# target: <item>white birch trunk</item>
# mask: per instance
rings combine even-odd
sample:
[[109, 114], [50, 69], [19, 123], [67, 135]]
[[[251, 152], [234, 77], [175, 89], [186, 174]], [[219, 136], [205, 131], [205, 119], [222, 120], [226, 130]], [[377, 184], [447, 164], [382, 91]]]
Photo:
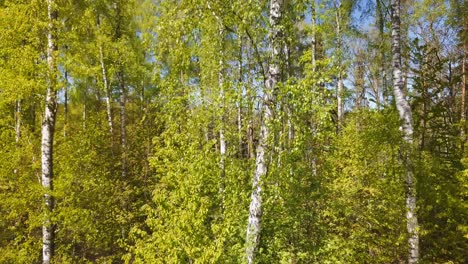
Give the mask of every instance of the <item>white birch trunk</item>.
[[[224, 67], [222, 45], [224, 33], [222, 29], [219, 29], [219, 33], [221, 41], [221, 48], [219, 64], [218, 83], [219, 88], [220, 112], [221, 112], [219, 136], [220, 146], [220, 171], [221, 169], [220, 178], [220, 192], [222, 199], [222, 207], [224, 210], [225, 190], [225, 170], [226, 148], [226, 143], [224, 129], [225, 131], [225, 103], [224, 84], [224, 80], [223, 71]], [[222, 26], [220, 22], [220, 27]]]
[[273, 120], [273, 111], [275, 107], [275, 100], [274, 91], [281, 76], [280, 67], [280, 54], [282, 47], [280, 40], [283, 33], [280, 25], [280, 21], [282, 17], [282, 0], [270, 0], [269, 21], [270, 25], [269, 32], [269, 43], [270, 61], [268, 67], [268, 71], [265, 82], [265, 89], [263, 97], [263, 117], [260, 128], [259, 143], [257, 148], [256, 161], [256, 166], [253, 181], [253, 188], [251, 196], [251, 201], [249, 209], [248, 225], [246, 235], [246, 259], [249, 264], [253, 264], [255, 260], [255, 255], [259, 245], [261, 228], [262, 206], [262, 181], [267, 172], [266, 152], [270, 134], [270, 130], [268, 124]]
[[342, 76], [341, 70], [340, 68], [339, 78], [337, 88], [337, 112], [338, 126], [338, 130], [342, 130], [341, 129], [343, 118], [343, 98], [344, 84]]
[[221, 172], [220, 175], [220, 187], [219, 191], [222, 198], [222, 202], [221, 206], [224, 211], [225, 189], [225, 170], [226, 148], [226, 143], [224, 131], [225, 127], [225, 106], [224, 83], [224, 64], [223, 60], [224, 55], [223, 46], [224, 36], [223, 23], [221, 19], [211, 7], [209, 2], [207, 2], [207, 6], [217, 21], [219, 29], [219, 38], [220, 58], [218, 64], [219, 65], [218, 80], [220, 108], [221, 115], [220, 122], [219, 136], [220, 148], [220, 164], [219, 164]]
[[45, 111], [44, 118], [42, 124], [41, 133], [42, 137], [41, 142], [41, 182], [45, 192], [44, 197], [46, 212], [46, 217], [42, 226], [43, 263], [47, 264], [51, 263], [54, 249], [54, 227], [50, 219], [50, 214], [52, 213], [54, 206], [54, 200], [50, 193], [53, 189], [53, 140], [56, 117], [56, 79], [55, 52], [57, 51], [57, 47], [55, 43], [55, 25], [58, 13], [55, 8], [55, 4], [53, 0], [48, 0], [48, 17], [49, 21], [47, 37], [48, 41], [47, 51], [48, 77], [48, 85], [46, 94]]
[[[397, 108], [402, 124], [401, 130], [402, 130], [404, 139], [407, 144], [406, 148], [412, 148], [413, 136], [412, 111], [404, 93], [404, 83], [402, 73], [401, 56], [400, 23], [400, 0], [392, 0], [391, 4], [392, 18], [392, 33], [393, 73], [394, 95]], [[406, 181], [406, 211], [407, 229], [409, 237], [408, 241], [409, 249], [408, 263], [417, 263], [419, 260], [419, 244], [418, 223], [416, 211], [416, 190], [414, 177], [412, 167], [411, 158], [406, 151], [404, 158]]]
[[102, 43], [99, 47], [100, 59], [101, 69], [102, 71], [103, 83], [106, 99], [106, 105], [107, 119], [109, 128], [109, 132], [112, 138], [113, 138], [114, 134], [114, 130], [112, 110], [111, 97], [110, 87], [109, 86], [107, 72], [104, 61], [104, 57]]

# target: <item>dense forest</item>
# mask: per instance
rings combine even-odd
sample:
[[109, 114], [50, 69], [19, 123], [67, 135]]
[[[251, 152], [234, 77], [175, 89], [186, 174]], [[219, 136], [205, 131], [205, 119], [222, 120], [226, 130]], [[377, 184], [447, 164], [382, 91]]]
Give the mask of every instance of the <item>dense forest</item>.
[[467, 109], [468, 1], [457, 0], [0, 0], [0, 263], [344, 263], [468, 263], [468, 182]]

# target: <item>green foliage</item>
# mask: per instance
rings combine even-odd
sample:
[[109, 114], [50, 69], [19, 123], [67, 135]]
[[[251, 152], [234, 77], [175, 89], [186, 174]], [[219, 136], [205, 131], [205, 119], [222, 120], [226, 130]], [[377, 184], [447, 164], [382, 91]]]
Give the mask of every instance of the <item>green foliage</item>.
[[404, 213], [404, 186], [402, 177], [404, 170], [398, 159], [399, 147], [402, 143], [400, 133], [397, 129], [398, 121], [396, 113], [392, 111], [380, 112], [365, 110], [356, 113], [349, 117], [344, 128], [337, 140], [336, 147], [328, 157], [326, 165], [327, 169], [324, 178], [324, 187], [327, 191], [324, 199], [327, 208], [320, 213], [323, 224], [329, 227], [320, 254], [320, 263], [392, 263], [405, 258], [406, 249], [405, 236], [405, 222], [401, 217]]
[[421, 226], [421, 234], [422, 248], [426, 253], [424, 259], [425, 263], [440, 263], [450, 261], [457, 263], [463, 263], [465, 256], [464, 252], [467, 245], [466, 236], [466, 205], [463, 201], [466, 194], [466, 187], [467, 183], [466, 170], [461, 170], [458, 163], [437, 156], [428, 152], [422, 152], [417, 162], [418, 182], [418, 194], [420, 198], [419, 211]]
[[[468, 231], [466, 202], [468, 170], [462, 129], [466, 122], [462, 117], [463, 51], [466, 1], [429, 1], [406, 2], [402, 12], [405, 76], [414, 122], [414, 146], [405, 146], [402, 141], [398, 118], [391, 99], [390, 31], [386, 0], [364, 10], [362, 1], [314, 1], [314, 15], [310, 1], [296, 0], [284, 1], [279, 52], [281, 71], [273, 102], [262, 102], [270, 55], [268, 1], [134, 0], [56, 1], [59, 17], [56, 24], [58, 100], [54, 145], [54, 189], [55, 207], [50, 217], [56, 228], [54, 263], [243, 263], [247, 222], [263, 106], [272, 103], [273, 117], [267, 125], [271, 134], [266, 151], [268, 172], [262, 180], [263, 216], [257, 263], [401, 263], [406, 260], [407, 250], [404, 168], [401, 162], [402, 146], [413, 147], [411, 157], [416, 180], [420, 231], [421, 263], [465, 263]], [[46, 56], [48, 22], [46, 1], [0, 0], [0, 263], [41, 263], [42, 226], [46, 217], [41, 182], [41, 127], [48, 76]], [[342, 125], [336, 119], [337, 79], [341, 76], [346, 80], [345, 111]], [[350, 100], [352, 92], [364, 94], [359, 106]], [[375, 13], [375, 21], [362, 17]], [[114, 126], [111, 135], [108, 118]], [[224, 139], [226, 153], [220, 149]]]

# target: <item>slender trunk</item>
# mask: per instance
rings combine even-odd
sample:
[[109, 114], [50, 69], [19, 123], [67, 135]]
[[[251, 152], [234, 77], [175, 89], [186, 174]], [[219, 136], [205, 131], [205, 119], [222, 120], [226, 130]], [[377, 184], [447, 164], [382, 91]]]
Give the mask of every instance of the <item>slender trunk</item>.
[[[247, 131], [247, 137], [248, 157], [249, 159], [253, 159], [255, 158], [254, 129], [254, 97], [252, 94], [253, 80], [251, 72], [249, 71], [246, 88], [247, 98], [247, 112], [248, 118]], [[251, 57], [250, 55], [248, 58], [248, 63], [246, 64], [250, 65]]]
[[111, 99], [111, 93], [108, 81], [107, 71], [105, 66], [103, 50], [102, 43], [99, 48], [100, 57], [100, 61], [102, 73], [103, 83], [106, 99], [106, 103], [107, 119], [109, 128], [109, 132], [111, 136], [112, 139], [114, 135], [113, 127], [114, 129], [113, 120], [112, 108]]
[[223, 42], [224, 32], [221, 27], [222, 27], [221, 21], [219, 26], [220, 28], [219, 32], [220, 40], [220, 54], [219, 65], [218, 80], [219, 92], [220, 108], [221, 116], [220, 121], [221, 121], [219, 133], [220, 147], [219, 152], [220, 150], [220, 171], [221, 169], [220, 178], [220, 192], [222, 199], [222, 207], [224, 210], [224, 204], [225, 182], [225, 170], [226, 148], [226, 143], [224, 130], [225, 130], [225, 106], [224, 83], [224, 68], [223, 55], [224, 57], [223, 48]]
[[[288, 131], [287, 144], [286, 144], [290, 151], [290, 149], [295, 136], [294, 126], [292, 120], [292, 109], [290, 103], [290, 98], [286, 95], [283, 102], [286, 113], [286, 123]], [[291, 50], [288, 44], [284, 44], [284, 52], [285, 60], [287, 64], [286, 66], [287, 68], [286, 74], [281, 74], [284, 79], [285, 75], [286, 75], [286, 79], [294, 75], [290, 56], [290, 50]], [[283, 82], [287, 80], [282, 80]], [[280, 139], [281, 141], [281, 136]]]
[[56, 87], [57, 82], [56, 77], [55, 53], [57, 50], [55, 31], [56, 31], [55, 25], [58, 14], [53, 0], [48, 0], [48, 18], [49, 20], [47, 38], [48, 42], [47, 49], [48, 79], [48, 85], [46, 95], [45, 112], [41, 130], [42, 139], [41, 140], [41, 182], [45, 192], [44, 196], [46, 215], [43, 225], [42, 230], [43, 260], [43, 264], [50, 264], [52, 259], [54, 250], [54, 226], [51, 221], [51, 216], [54, 206], [54, 201], [53, 197], [50, 193], [53, 189], [53, 144], [54, 130], [56, 119]]
[[342, 76], [341, 70], [340, 70], [337, 88], [337, 115], [338, 123], [337, 127], [339, 132], [341, 129], [343, 118], [343, 100], [344, 82]]
[[[412, 147], [413, 137], [412, 112], [409, 104], [404, 94], [404, 83], [402, 73], [401, 57], [400, 22], [400, 0], [392, 0], [391, 6], [392, 16], [392, 49], [393, 57], [392, 61], [393, 65], [393, 71], [394, 93], [395, 101], [402, 125], [401, 130], [402, 130], [404, 139], [407, 144], [405, 147], [411, 150]], [[406, 181], [406, 211], [407, 229], [409, 237], [408, 242], [409, 250], [408, 263], [417, 263], [419, 259], [419, 245], [418, 222], [416, 211], [416, 194], [415, 181], [412, 169], [411, 155], [411, 151], [406, 151], [404, 158]]]
[[341, 17], [341, 3], [335, 4], [336, 12], [335, 19], [336, 17], [336, 35], [337, 39], [338, 61], [338, 68], [339, 73], [338, 74], [337, 97], [337, 113], [338, 125], [336, 126], [340, 132], [343, 119], [344, 112], [343, 105], [344, 83], [342, 69], [342, 50], [341, 27], [340, 23]]
[[316, 56], [317, 50], [316, 31], [316, 15], [315, 0], [312, 0], [311, 5], [311, 20], [312, 30], [312, 34], [311, 38], [312, 38], [311, 42], [312, 50], [312, 59], [311, 57], [312, 63], [312, 70], [315, 74], [316, 70], [316, 64], [317, 54]]
[[220, 175], [220, 189], [219, 191], [222, 197], [222, 202], [221, 207], [224, 209], [225, 178], [225, 170], [226, 148], [226, 143], [224, 131], [225, 127], [225, 106], [224, 83], [224, 64], [223, 60], [224, 54], [223, 50], [224, 34], [223, 25], [222, 21], [218, 15], [213, 11], [209, 3], [207, 2], [208, 9], [211, 10], [218, 23], [220, 40], [219, 38], [220, 58], [218, 64], [219, 68], [218, 75], [219, 97], [220, 103], [220, 108], [221, 116], [220, 120], [219, 139], [220, 163], [219, 165], [221, 170]]
[[238, 71], [238, 75], [239, 73], [238, 80], [238, 97], [239, 99], [237, 103], [237, 118], [238, 134], [238, 138], [239, 158], [241, 158], [244, 154], [243, 150], [242, 131], [242, 103], [243, 81], [243, 73], [242, 69], [243, 53], [243, 47], [242, 36], [239, 36], [239, 52]]
[[254, 138], [253, 123], [252, 116], [251, 119], [249, 121], [247, 129], [248, 150], [248, 158], [252, 159], [255, 158], [254, 149]]
[[21, 99], [17, 99], [15, 105], [15, 143], [18, 144], [21, 136]]
[[127, 172], [127, 163], [126, 165], [127, 160], [126, 156], [127, 152], [127, 144], [126, 123], [126, 91], [124, 78], [122, 69], [120, 73], [119, 71], [119, 76], [121, 88], [120, 95], [120, 108], [121, 128], [120, 126], [121, 132], [121, 145], [122, 151], [121, 149], [122, 154], [121, 161], [121, 173], [123, 178], [126, 178]]
[[282, 0], [270, 0], [269, 21], [270, 25], [269, 32], [269, 43], [270, 61], [268, 67], [268, 71], [265, 82], [265, 89], [263, 97], [262, 111], [263, 117], [260, 127], [259, 143], [257, 148], [256, 161], [256, 166], [253, 179], [253, 185], [246, 236], [246, 259], [249, 264], [253, 264], [255, 260], [255, 255], [259, 245], [261, 229], [262, 205], [262, 179], [266, 176], [267, 170], [266, 152], [268, 151], [268, 145], [270, 134], [269, 124], [273, 118], [273, 113], [275, 106], [275, 92], [276, 86], [281, 77], [280, 65], [282, 45], [280, 39], [283, 33], [280, 24], [282, 16]]
[[64, 97], [64, 121], [63, 134], [65, 138], [67, 136], [67, 132], [68, 114], [68, 73], [66, 69], [65, 71], [65, 78]]
[[84, 101], [82, 113], [82, 126], [84, 131], [86, 130], [86, 126], [87, 112], [87, 104], [85, 99]]
[[[120, 84], [120, 98], [119, 102], [120, 110], [120, 118], [121, 124], [120, 128], [121, 158], [121, 174], [124, 179], [127, 175], [127, 144], [126, 121], [126, 89], [124, 69], [122, 64], [119, 65], [119, 70], [117, 74], [118, 79]], [[120, 3], [116, 1], [114, 4], [116, 11], [116, 15], [117, 19], [116, 26], [115, 36], [116, 42], [120, 40], [122, 36], [121, 25], [122, 27], [122, 20]]]
[[466, 112], [465, 107], [466, 101], [466, 84], [467, 86], [466, 77], [467, 73], [466, 72], [467, 49], [467, 47], [466, 42], [463, 46], [463, 51], [462, 72], [462, 85], [461, 106], [461, 122], [462, 124], [460, 133], [461, 135], [461, 145], [462, 155], [464, 152], [464, 146], [466, 139], [465, 133], [466, 127]]
[[[365, 96], [366, 92], [365, 85], [365, 72], [364, 65], [365, 63], [364, 58], [364, 54], [362, 50], [359, 50], [356, 57], [356, 64], [354, 70], [355, 87], [356, 93], [356, 107], [359, 109], [365, 107]], [[376, 93], [377, 95], [378, 93], [378, 89]]]
[[[385, 56], [384, 47], [383, 49], [382, 45], [384, 42], [384, 17], [382, 9], [382, 5], [381, 0], [377, 0], [377, 19], [379, 30], [379, 34], [380, 42], [383, 43], [379, 46], [380, 58], [380, 71], [378, 72], [382, 73], [382, 78], [381, 83], [382, 87], [380, 88], [379, 84], [377, 81], [376, 90], [376, 104], [377, 110], [380, 110], [380, 94], [382, 91], [382, 97], [384, 101], [384, 105], [385, 105], [385, 101], [386, 81], [386, 72], [384, 64], [385, 62]], [[378, 76], [377, 79], [378, 81]]]
[[421, 133], [420, 150], [424, 150], [425, 146], [426, 130], [427, 124], [427, 115], [428, 105], [427, 105], [429, 101], [427, 90], [424, 79], [424, 69], [421, 69], [422, 89], [422, 94], [423, 106], [421, 119], [422, 124]]
[[[21, 99], [17, 99], [15, 103], [15, 111], [14, 115], [15, 119], [15, 139], [16, 147], [18, 148], [21, 135]], [[18, 172], [18, 167], [13, 170], [14, 174], [17, 174]]]
[[288, 137], [288, 148], [291, 149], [292, 147], [295, 136], [294, 123], [293, 125], [292, 118], [292, 110], [290, 105], [288, 101], [286, 105], [287, 119]]

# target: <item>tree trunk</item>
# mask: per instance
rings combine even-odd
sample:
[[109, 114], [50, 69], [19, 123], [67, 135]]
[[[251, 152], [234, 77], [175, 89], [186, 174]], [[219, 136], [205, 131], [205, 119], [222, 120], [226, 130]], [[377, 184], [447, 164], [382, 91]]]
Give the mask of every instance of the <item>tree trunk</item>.
[[251, 117], [248, 123], [247, 129], [248, 151], [248, 158], [251, 159], [255, 158], [254, 149], [254, 133], [253, 122], [252, 117]]
[[121, 88], [120, 95], [120, 107], [121, 129], [121, 173], [123, 178], [126, 178], [127, 172], [127, 163], [126, 165], [127, 159], [126, 157], [127, 153], [127, 145], [126, 122], [126, 91], [124, 77], [123, 70], [121, 70], [118, 75], [119, 75], [120, 84]]
[[220, 30], [219, 28], [220, 44], [220, 56], [219, 63], [218, 82], [219, 90], [220, 110], [221, 114], [220, 123], [221, 121], [219, 133], [220, 149], [219, 148], [220, 154], [220, 171], [221, 169], [220, 178], [220, 192], [222, 199], [222, 208], [224, 211], [225, 186], [225, 171], [226, 149], [226, 143], [224, 129], [225, 131], [225, 105], [224, 82], [224, 65], [223, 58], [224, 54], [223, 50], [224, 32], [221, 21], [218, 19]]
[[317, 49], [316, 30], [316, 15], [315, 0], [312, 0], [311, 5], [311, 18], [312, 34], [311, 38], [312, 58], [311, 57], [312, 63], [312, 71], [315, 72], [316, 72]]
[[239, 35], [239, 51], [238, 72], [239, 76], [238, 77], [238, 97], [239, 99], [237, 103], [237, 116], [238, 138], [238, 148], [239, 158], [243, 157], [244, 152], [243, 150], [242, 129], [242, 103], [243, 99], [242, 95], [243, 91], [243, 72], [242, 68], [243, 58], [243, 44], [242, 37], [243, 36]]
[[114, 129], [113, 120], [112, 109], [111, 98], [111, 94], [109, 85], [108, 80], [107, 72], [104, 61], [104, 57], [102, 43], [99, 48], [100, 56], [100, 61], [102, 73], [103, 80], [103, 84], [106, 98], [106, 108], [108, 125], [109, 127], [109, 132], [112, 139], [114, 135], [113, 127]]
[[41, 140], [41, 181], [45, 192], [44, 197], [46, 213], [46, 217], [43, 224], [42, 230], [43, 260], [43, 264], [49, 264], [52, 260], [54, 249], [54, 227], [51, 221], [51, 216], [54, 206], [54, 199], [50, 193], [53, 189], [53, 144], [54, 130], [56, 118], [56, 87], [57, 82], [56, 77], [55, 53], [57, 50], [55, 31], [56, 31], [55, 24], [57, 20], [58, 13], [55, 8], [55, 4], [53, 0], [48, 0], [48, 18], [49, 20], [47, 38], [48, 42], [47, 51], [48, 77], [48, 85], [46, 95], [45, 112], [41, 130], [42, 139]]
[[[120, 98], [119, 102], [120, 110], [120, 118], [121, 124], [120, 128], [121, 158], [121, 174], [124, 179], [127, 175], [127, 144], [126, 121], [126, 89], [124, 69], [123, 65], [121, 64], [118, 71], [117, 75], [120, 85]], [[116, 11], [116, 17], [117, 17], [115, 37], [118, 42], [122, 37], [122, 33], [121, 29], [122, 23], [121, 8], [117, 0], [114, 4]]]
[[[365, 80], [365, 56], [364, 52], [360, 49], [359, 49], [356, 55], [356, 61], [354, 69], [354, 81], [356, 96], [356, 107], [359, 109], [363, 108], [366, 106], [365, 97], [366, 93]], [[378, 88], [376, 91], [376, 99], [378, 96]], [[377, 102], [377, 110], [379, 109], [379, 105]]]
[[[16, 148], [18, 148], [21, 135], [21, 99], [17, 99], [15, 103], [14, 115], [15, 119], [15, 127], [14, 125], [15, 131], [15, 138]], [[13, 170], [14, 174], [17, 174], [18, 172], [18, 167]]]
[[64, 121], [63, 134], [65, 138], [67, 135], [68, 114], [68, 100], [69, 102], [68, 93], [68, 73], [66, 69], [64, 74], [65, 76], [64, 99]]
[[[392, 46], [393, 60], [392, 58], [393, 68], [394, 96], [397, 108], [402, 125], [401, 129], [404, 139], [407, 144], [404, 148], [412, 149], [413, 135], [412, 114], [410, 106], [404, 94], [404, 83], [402, 73], [401, 57], [400, 22], [400, 0], [392, 0], [391, 4], [392, 18]], [[418, 223], [416, 211], [416, 191], [412, 165], [410, 151], [405, 151], [404, 159], [406, 179], [406, 208], [407, 212], [406, 216], [407, 224], [409, 250], [408, 263], [417, 263], [419, 259], [419, 244]]]
[[466, 69], [467, 49], [467, 45], [466, 42], [463, 46], [463, 51], [462, 72], [462, 85], [461, 106], [461, 122], [462, 124], [460, 132], [461, 136], [461, 149], [463, 155], [464, 153], [464, 147], [466, 139], [465, 133], [466, 125], [466, 112], [465, 108], [466, 100], [466, 74], [467, 76]]
[[335, 17], [336, 21], [336, 36], [337, 40], [338, 60], [338, 68], [339, 73], [338, 73], [337, 96], [337, 117], [338, 121], [337, 130], [340, 132], [343, 119], [344, 111], [343, 95], [344, 93], [344, 84], [342, 68], [342, 50], [341, 27], [340, 23], [341, 17], [341, 3], [335, 3], [335, 7], [336, 11]]
[[[255, 96], [253, 95], [254, 91], [253, 90], [254, 85], [253, 77], [250, 70], [247, 70], [247, 77], [246, 94], [247, 98], [246, 102], [247, 108], [247, 120], [248, 118], [247, 125], [246, 133], [247, 139], [247, 152], [248, 159], [255, 159], [255, 151], [256, 151], [254, 139], [254, 100]], [[252, 57], [247, 52], [247, 65], [250, 65], [252, 61]]]
[[15, 143], [18, 144], [21, 136], [21, 99], [17, 99], [15, 103]]
[[207, 3], [208, 9], [210, 9], [213, 15], [216, 19], [218, 24], [219, 40], [219, 54], [220, 58], [218, 64], [219, 68], [218, 75], [218, 79], [220, 110], [221, 117], [220, 118], [219, 140], [220, 162], [220, 188], [219, 192], [221, 195], [221, 207], [224, 212], [225, 176], [225, 170], [226, 148], [226, 143], [224, 131], [225, 129], [225, 106], [224, 83], [224, 53], [223, 48], [224, 36], [223, 23], [221, 19], [211, 7], [208, 1]]
[[276, 86], [281, 76], [280, 65], [282, 45], [280, 39], [283, 33], [280, 24], [282, 16], [282, 0], [270, 0], [269, 21], [270, 25], [269, 32], [269, 43], [270, 61], [268, 66], [268, 70], [265, 82], [265, 89], [263, 97], [262, 113], [263, 117], [260, 127], [259, 143], [257, 148], [256, 159], [256, 166], [253, 181], [253, 186], [249, 211], [248, 225], [246, 235], [246, 256], [248, 264], [253, 264], [255, 260], [255, 255], [259, 245], [261, 228], [262, 206], [262, 199], [261, 195], [262, 187], [262, 181], [267, 172], [266, 152], [268, 149], [267, 145], [269, 141], [270, 131], [268, 124], [272, 121], [276, 98], [275, 93]]
[[[378, 86], [380, 81], [376, 82], [377, 83], [376, 88], [376, 104], [377, 110], [380, 110], [380, 104], [381, 106], [380, 97], [380, 93], [382, 93], [382, 98], [384, 101], [384, 106], [385, 104], [385, 94], [387, 89], [386, 88], [386, 71], [384, 63], [385, 61], [385, 54], [384, 49], [381, 44], [379, 47], [380, 63], [379, 68], [380, 66], [380, 71], [378, 72], [382, 73], [381, 85], [382, 87]], [[384, 43], [384, 15], [382, 9], [382, 5], [381, 0], [376, 0], [377, 6], [377, 21], [379, 29], [379, 36], [381, 43]], [[378, 76], [377, 79], [378, 81]]]

